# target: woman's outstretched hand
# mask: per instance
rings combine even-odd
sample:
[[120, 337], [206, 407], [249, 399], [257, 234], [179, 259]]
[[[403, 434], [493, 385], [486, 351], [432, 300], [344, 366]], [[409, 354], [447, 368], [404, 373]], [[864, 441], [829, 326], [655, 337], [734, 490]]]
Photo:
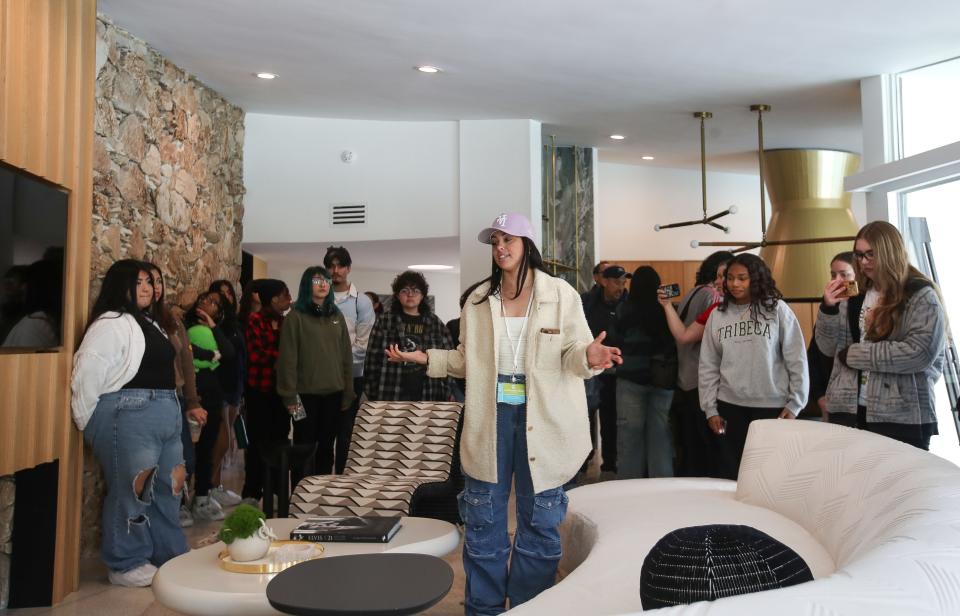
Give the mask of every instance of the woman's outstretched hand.
[[400, 351], [398, 345], [393, 344], [386, 349], [385, 353], [389, 361], [394, 362], [410, 362], [425, 365], [428, 363], [428, 355], [423, 351], [404, 352]]
[[614, 364], [623, 364], [620, 348], [605, 346], [602, 343], [606, 336], [606, 332], [602, 331], [596, 338], [586, 349], [586, 356], [589, 367], [594, 370], [611, 368]]

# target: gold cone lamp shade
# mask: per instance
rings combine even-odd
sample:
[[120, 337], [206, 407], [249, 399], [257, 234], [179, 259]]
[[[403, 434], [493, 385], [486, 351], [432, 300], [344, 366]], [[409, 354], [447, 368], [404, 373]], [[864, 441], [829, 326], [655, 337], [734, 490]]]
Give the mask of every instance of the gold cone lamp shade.
[[[859, 168], [860, 156], [850, 152], [816, 149], [774, 149], [764, 151], [764, 179], [772, 207], [772, 215], [766, 236], [769, 241], [855, 236], [859, 227], [850, 208], [851, 195], [843, 191], [843, 179]], [[853, 250], [853, 241], [764, 246], [759, 254], [770, 267], [779, 288], [787, 300], [814, 300], [822, 296], [824, 287], [829, 279], [829, 268], [832, 257], [839, 252]]]

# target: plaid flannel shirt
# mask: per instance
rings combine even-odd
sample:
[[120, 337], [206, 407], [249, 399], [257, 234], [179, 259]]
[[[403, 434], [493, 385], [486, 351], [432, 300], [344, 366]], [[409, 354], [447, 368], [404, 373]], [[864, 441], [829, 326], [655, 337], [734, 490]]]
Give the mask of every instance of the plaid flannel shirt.
[[[276, 385], [276, 376], [275, 367], [279, 352], [279, 341], [280, 327], [274, 329], [271, 324], [271, 319], [264, 316], [260, 313], [251, 313], [249, 317], [245, 331], [245, 337], [247, 353], [247, 386], [262, 392], [274, 392]], [[282, 325], [282, 316], [279, 320]]]
[[[402, 326], [402, 320], [400, 315], [391, 311], [385, 311], [377, 320], [371, 333], [366, 353], [364, 366], [365, 392], [368, 398], [373, 401], [392, 401], [400, 399], [402, 382], [402, 364], [388, 361], [385, 351], [389, 345], [398, 343]], [[449, 350], [453, 348], [453, 342], [446, 326], [435, 314], [430, 313], [424, 317], [424, 327], [423, 347], [419, 350], [436, 349]], [[425, 378], [422, 394], [419, 400], [426, 401], [448, 401], [450, 395], [446, 378]]]

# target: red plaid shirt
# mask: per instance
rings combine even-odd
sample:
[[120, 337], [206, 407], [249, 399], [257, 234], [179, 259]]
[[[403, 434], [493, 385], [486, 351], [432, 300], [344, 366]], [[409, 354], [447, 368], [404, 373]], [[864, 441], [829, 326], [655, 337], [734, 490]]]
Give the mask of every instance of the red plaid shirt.
[[272, 326], [272, 319], [265, 317], [260, 313], [251, 313], [248, 318], [245, 334], [247, 353], [247, 386], [262, 392], [274, 392], [276, 385], [276, 376], [275, 367], [279, 352], [279, 336], [282, 317], [278, 318], [278, 325], [276, 329]]

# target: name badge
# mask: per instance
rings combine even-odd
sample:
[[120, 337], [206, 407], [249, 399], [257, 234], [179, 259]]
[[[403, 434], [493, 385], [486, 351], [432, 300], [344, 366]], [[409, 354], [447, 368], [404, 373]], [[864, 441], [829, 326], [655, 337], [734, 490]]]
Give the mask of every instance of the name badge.
[[522, 374], [515, 377], [506, 377], [500, 376], [497, 385], [497, 402], [512, 405], [522, 405], [526, 403], [525, 384], [525, 380]]

